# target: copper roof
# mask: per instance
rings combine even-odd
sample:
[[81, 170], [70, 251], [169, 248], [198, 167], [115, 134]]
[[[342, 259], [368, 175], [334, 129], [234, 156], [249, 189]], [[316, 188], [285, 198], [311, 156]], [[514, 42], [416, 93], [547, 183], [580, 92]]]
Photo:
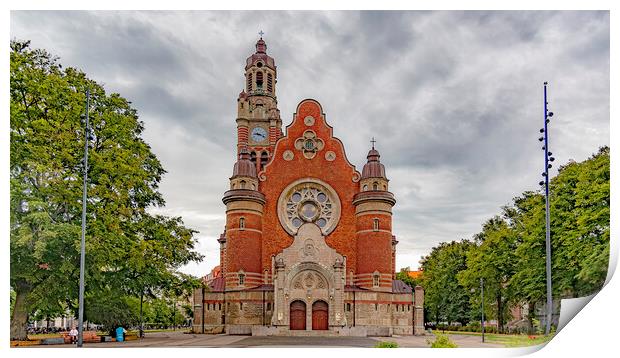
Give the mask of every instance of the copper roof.
[[411, 293], [413, 292], [412, 288], [400, 280], [393, 280], [392, 285], [392, 292], [395, 293]]
[[275, 63], [274, 59], [266, 54], [267, 46], [265, 42], [262, 38], [257, 41], [256, 45], [256, 53], [252, 54], [251, 56], [247, 58], [246, 63], [246, 70], [256, 63], [260, 60], [262, 60], [262, 62], [265, 66], [269, 67], [275, 71]]
[[234, 165], [232, 177], [242, 176], [256, 178], [257, 176], [256, 170], [256, 166], [250, 160], [250, 154], [246, 148], [242, 148], [240, 152], [239, 157], [237, 161]]
[[383, 164], [381, 164], [379, 160], [380, 156], [379, 152], [373, 148], [368, 152], [367, 158], [367, 162], [363, 167], [361, 179], [372, 178], [382, 178], [386, 179], [385, 168]]
[[225, 280], [223, 276], [218, 276], [212, 281], [211, 282], [208, 286], [210, 292], [223, 292], [225, 288]]

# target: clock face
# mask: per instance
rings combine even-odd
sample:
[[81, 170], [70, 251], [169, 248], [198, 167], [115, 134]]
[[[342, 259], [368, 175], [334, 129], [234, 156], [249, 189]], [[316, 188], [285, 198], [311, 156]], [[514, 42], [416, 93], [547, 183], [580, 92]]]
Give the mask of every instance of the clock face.
[[267, 134], [266, 130], [261, 127], [256, 127], [252, 129], [251, 135], [252, 139], [256, 142], [262, 142], [266, 140], [267, 138]]

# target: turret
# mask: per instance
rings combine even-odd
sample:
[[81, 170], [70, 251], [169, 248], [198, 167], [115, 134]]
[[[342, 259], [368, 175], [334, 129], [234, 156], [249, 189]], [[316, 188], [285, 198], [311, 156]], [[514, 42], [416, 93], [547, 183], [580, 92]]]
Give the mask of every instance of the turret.
[[380, 154], [373, 146], [367, 156], [367, 162], [363, 168], [360, 183], [360, 191], [354, 196], [353, 203], [356, 209], [357, 268], [357, 285], [373, 290], [391, 292], [394, 272], [393, 257], [395, 245], [392, 233], [392, 207], [396, 204], [393, 194], [388, 191], [388, 180], [385, 173], [385, 166], [379, 162]]
[[226, 206], [226, 222], [225, 237], [218, 240], [225, 250], [226, 260], [222, 264], [226, 285], [226, 290], [240, 289], [257, 286], [262, 283], [261, 266], [262, 228], [263, 210], [265, 202], [265, 196], [258, 191], [258, 180], [255, 166], [250, 160], [250, 155], [246, 148], [242, 148], [237, 161], [234, 165], [233, 174], [230, 180], [230, 190], [224, 193], [223, 202]]

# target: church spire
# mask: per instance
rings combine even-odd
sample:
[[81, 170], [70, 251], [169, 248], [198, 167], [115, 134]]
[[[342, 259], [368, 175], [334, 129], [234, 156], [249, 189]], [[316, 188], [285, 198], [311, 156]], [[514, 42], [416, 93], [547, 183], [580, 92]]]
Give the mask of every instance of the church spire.
[[264, 41], [262, 36], [264, 33], [262, 30], [259, 32], [260, 38], [255, 45], [256, 49], [256, 53], [266, 54], [266, 51], [267, 47], [265, 41]]

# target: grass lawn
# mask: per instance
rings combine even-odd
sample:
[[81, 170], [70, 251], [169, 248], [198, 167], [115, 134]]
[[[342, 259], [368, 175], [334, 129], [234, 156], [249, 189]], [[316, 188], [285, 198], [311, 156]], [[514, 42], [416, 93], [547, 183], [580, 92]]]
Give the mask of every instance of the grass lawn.
[[[506, 347], [519, 347], [532, 346], [542, 344], [550, 340], [554, 336], [552, 335], [547, 336], [541, 335], [535, 335], [531, 336], [527, 335], [498, 334], [491, 334], [485, 333], [485, 342], [493, 343], [502, 344]], [[445, 334], [460, 335], [472, 335], [481, 336], [481, 333], [475, 332], [463, 332], [445, 331]]]

